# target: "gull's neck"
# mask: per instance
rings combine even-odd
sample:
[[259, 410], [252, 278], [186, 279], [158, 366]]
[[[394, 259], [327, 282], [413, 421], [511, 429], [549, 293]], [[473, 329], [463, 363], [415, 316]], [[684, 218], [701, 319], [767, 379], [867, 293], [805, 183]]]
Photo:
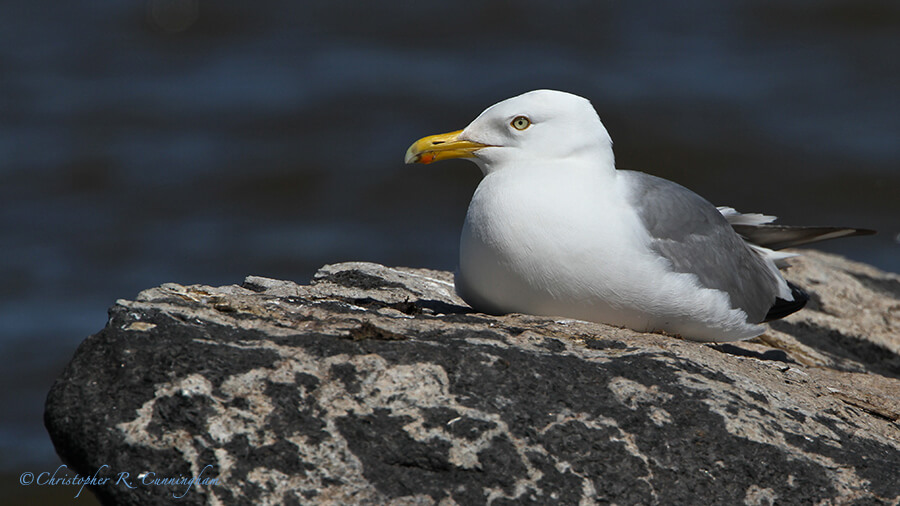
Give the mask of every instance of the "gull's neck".
[[610, 143], [601, 143], [593, 145], [580, 147], [562, 156], [543, 156], [525, 151], [515, 152], [493, 148], [486, 148], [473, 160], [479, 167], [485, 176], [496, 172], [508, 170], [515, 171], [530, 167], [556, 171], [562, 173], [568, 171], [587, 172], [605, 176], [614, 177], [616, 172], [614, 154]]

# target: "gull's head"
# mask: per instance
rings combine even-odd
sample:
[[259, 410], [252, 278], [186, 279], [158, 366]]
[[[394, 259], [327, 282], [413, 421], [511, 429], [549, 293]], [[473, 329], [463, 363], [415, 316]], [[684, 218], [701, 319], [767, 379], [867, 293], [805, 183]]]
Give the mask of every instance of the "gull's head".
[[612, 142], [605, 128], [588, 100], [572, 94], [550, 90], [536, 90], [500, 102], [488, 108], [463, 130], [425, 137], [415, 142], [406, 153], [405, 163], [424, 163], [453, 158], [467, 158], [479, 165], [486, 174], [505, 166], [505, 162], [575, 159], [582, 157], [594, 164], [607, 163], [613, 167]]

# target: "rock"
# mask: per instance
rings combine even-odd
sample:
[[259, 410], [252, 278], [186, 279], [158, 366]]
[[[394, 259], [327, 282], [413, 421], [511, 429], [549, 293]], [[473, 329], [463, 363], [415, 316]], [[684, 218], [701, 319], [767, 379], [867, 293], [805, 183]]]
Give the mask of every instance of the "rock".
[[211, 287], [168, 284], [142, 292], [135, 301], [118, 300], [104, 329], [84, 341], [48, 396], [45, 421], [60, 457], [80, 474], [110, 477], [92, 489], [104, 504], [187, 504], [481, 504], [674, 503], [736, 504], [811, 503], [898, 504], [900, 495], [900, 277], [831, 255], [811, 251], [795, 261], [788, 278], [811, 292], [810, 308], [771, 325], [771, 331], [751, 342], [708, 345], [586, 322], [519, 315], [496, 317], [473, 313], [454, 295], [451, 273], [354, 262], [324, 266], [308, 286], [251, 276], [240, 286]]

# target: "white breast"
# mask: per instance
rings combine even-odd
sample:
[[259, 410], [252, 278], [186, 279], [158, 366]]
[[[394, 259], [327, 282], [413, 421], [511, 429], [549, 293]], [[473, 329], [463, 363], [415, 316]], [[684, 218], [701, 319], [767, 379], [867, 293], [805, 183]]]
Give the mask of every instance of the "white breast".
[[760, 334], [761, 327], [746, 323], [744, 312], [730, 308], [727, 295], [716, 290], [702, 289], [693, 275], [670, 272], [667, 262], [648, 249], [649, 238], [638, 217], [625, 201], [617, 176], [573, 167], [564, 172], [519, 166], [514, 169], [491, 172], [483, 179], [470, 203], [460, 242], [460, 265], [457, 277], [457, 291], [475, 309], [491, 313], [520, 312], [541, 315], [567, 317], [624, 326], [639, 330], [662, 330], [701, 340], [741, 339]]

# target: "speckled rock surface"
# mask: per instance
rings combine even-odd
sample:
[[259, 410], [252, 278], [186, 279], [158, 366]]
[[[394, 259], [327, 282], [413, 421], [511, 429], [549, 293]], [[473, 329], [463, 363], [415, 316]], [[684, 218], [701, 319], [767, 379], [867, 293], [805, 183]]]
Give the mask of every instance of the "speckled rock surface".
[[77, 472], [89, 475], [105, 463], [115, 473], [216, 477], [216, 483], [128, 488], [109, 482], [94, 491], [107, 504], [172, 504], [174, 493], [182, 504], [594, 504], [811, 504], [815, 503], [898, 504], [900, 489], [900, 278], [835, 256], [811, 252], [796, 260], [787, 277], [813, 293], [809, 308], [775, 324], [757, 341], [708, 345], [585, 322], [516, 315], [494, 317], [472, 312], [453, 294], [451, 273], [353, 262], [323, 267], [308, 286], [251, 276], [240, 286], [210, 287], [169, 284], [142, 292], [135, 301], [120, 300], [111, 308], [108, 326], [83, 343], [47, 398], [46, 424], [60, 456]]

